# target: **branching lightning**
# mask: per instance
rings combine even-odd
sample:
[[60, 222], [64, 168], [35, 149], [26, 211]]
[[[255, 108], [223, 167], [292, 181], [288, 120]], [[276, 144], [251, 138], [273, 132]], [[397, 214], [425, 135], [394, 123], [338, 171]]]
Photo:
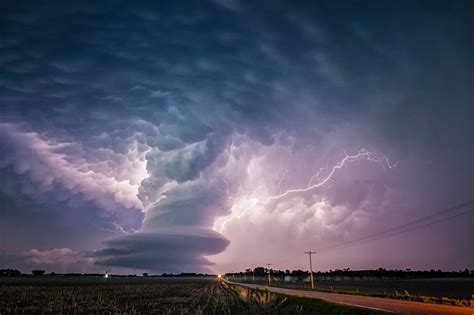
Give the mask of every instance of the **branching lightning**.
[[319, 181], [317, 182], [321, 181], [319, 177], [321, 173], [323, 170], [323, 168], [320, 168], [316, 174], [311, 177], [309, 181], [307, 186], [309, 187], [313, 185], [313, 181], [316, 179]]
[[99, 226], [97, 226], [98, 228], [99, 229], [106, 232], [115, 233], [132, 234], [138, 231], [132, 228], [126, 229], [121, 226], [121, 225], [114, 221], [115, 222], [111, 222], [112, 228], [107, 228]]
[[344, 167], [347, 163], [362, 160], [370, 161], [378, 164], [387, 169], [395, 168], [399, 162], [391, 163], [387, 157], [378, 153], [370, 152], [364, 149], [360, 149], [356, 154], [352, 155], [345, 153], [345, 156], [333, 166], [327, 174], [322, 178], [322, 174], [324, 169], [320, 168], [310, 179], [308, 183], [305, 187], [289, 189], [281, 193], [281, 184], [285, 177], [287, 172], [284, 173], [278, 184], [279, 193], [275, 195], [271, 195], [263, 198], [259, 198], [254, 195], [245, 195], [239, 198], [231, 198], [236, 200], [233, 205], [231, 210], [231, 214], [226, 217], [221, 218], [215, 221], [214, 226], [214, 230], [221, 232], [223, 231], [227, 223], [235, 219], [239, 219], [243, 216], [249, 213], [252, 208], [264, 206], [275, 200], [278, 200], [291, 194], [303, 193], [320, 187], [326, 184], [334, 175], [336, 171]]

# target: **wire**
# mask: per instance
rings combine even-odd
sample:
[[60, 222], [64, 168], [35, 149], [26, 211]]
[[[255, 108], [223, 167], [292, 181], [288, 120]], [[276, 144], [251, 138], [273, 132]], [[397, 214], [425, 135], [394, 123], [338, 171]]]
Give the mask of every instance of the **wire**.
[[454, 218], [474, 212], [474, 208], [467, 211], [462, 212], [458, 214], [454, 215], [441, 219], [419, 226], [408, 229], [380, 237], [373, 239], [367, 240], [363, 242], [342, 247], [340, 248], [345, 248], [349, 247], [363, 244], [372, 241], [380, 240], [386, 238], [398, 235], [416, 230], [429, 226]]
[[460, 214], [452, 216], [436, 221], [423, 225], [412, 228], [407, 228], [409, 226], [429, 220], [453, 211], [461, 209], [474, 204], [474, 199], [439, 211], [435, 213], [415, 220], [399, 226], [383, 231], [364, 237], [359, 239], [346, 242], [318, 249], [315, 250], [320, 251], [324, 251], [342, 247], [344, 248], [349, 247], [354, 245], [358, 245], [366, 242], [380, 239], [391, 236], [400, 234], [433, 224], [444, 221], [448, 219], [456, 217], [460, 215], [466, 214], [474, 210], [474, 209]]

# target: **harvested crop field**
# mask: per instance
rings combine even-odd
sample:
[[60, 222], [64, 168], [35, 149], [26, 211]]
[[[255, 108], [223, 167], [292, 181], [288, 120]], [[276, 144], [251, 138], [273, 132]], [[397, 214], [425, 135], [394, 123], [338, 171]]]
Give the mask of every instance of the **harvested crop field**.
[[18, 278], [0, 278], [0, 314], [187, 314], [339, 314], [343, 313], [352, 314], [376, 314], [377, 312], [333, 304], [314, 299], [290, 297], [259, 290], [252, 290], [238, 286], [232, 286], [214, 279], [198, 278], [189, 279], [173, 278], [164, 279], [160, 278], [91, 278], [81, 277], [77, 278], [63, 277], [22, 277]]

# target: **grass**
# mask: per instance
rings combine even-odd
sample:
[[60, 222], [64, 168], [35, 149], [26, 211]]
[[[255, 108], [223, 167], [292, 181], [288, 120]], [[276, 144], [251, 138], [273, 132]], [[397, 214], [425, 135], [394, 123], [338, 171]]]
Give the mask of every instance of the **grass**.
[[262, 290], [250, 289], [210, 279], [175, 279], [139, 278], [112, 278], [106, 279], [81, 277], [77, 278], [51, 277], [0, 278], [0, 314], [155, 314], [311, 314], [383, 314], [379, 312], [326, 302], [321, 300], [281, 295]]
[[[344, 281], [328, 283], [317, 282], [315, 291], [368, 296], [430, 303], [461, 306], [474, 306], [474, 298], [472, 289], [474, 284], [474, 281], [450, 280], [422, 280], [418, 281], [414, 280], [385, 280], [381, 281]], [[311, 290], [308, 283], [302, 282], [291, 283], [279, 282], [274, 282], [271, 286], [305, 290]], [[253, 282], [251, 281], [247, 283], [263, 284], [263, 282]], [[236, 282], [242, 281], [235, 278]]]
[[388, 314], [384, 312], [344, 305], [328, 302], [318, 299], [293, 296], [273, 293], [267, 290], [257, 289], [251, 289], [246, 287], [235, 285], [231, 285], [234, 291], [238, 293], [240, 297], [246, 301], [249, 305], [253, 305], [257, 306], [250, 309], [252, 314], [299, 314], [353, 314], [357, 315], [368, 314], [372, 315], [381, 314]]

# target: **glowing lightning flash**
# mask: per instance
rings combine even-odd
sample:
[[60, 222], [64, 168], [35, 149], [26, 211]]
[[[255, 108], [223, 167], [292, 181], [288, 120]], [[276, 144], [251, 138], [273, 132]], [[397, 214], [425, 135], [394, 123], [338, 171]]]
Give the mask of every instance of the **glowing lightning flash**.
[[106, 232], [115, 233], [132, 234], [138, 231], [132, 228], [126, 229], [121, 226], [121, 225], [114, 221], [110, 223], [113, 225], [113, 229], [110, 229], [98, 226], [96, 227], [99, 229]]
[[[245, 195], [237, 200], [232, 207], [230, 215], [226, 217], [216, 220], [214, 224], [214, 230], [222, 232], [226, 224], [234, 219], [239, 219], [248, 213], [254, 207], [267, 205], [270, 201], [278, 200], [290, 194], [306, 192], [320, 187], [326, 184], [331, 179], [338, 169], [341, 169], [347, 163], [362, 160], [367, 160], [379, 164], [383, 167], [393, 168], [397, 166], [398, 162], [392, 164], [386, 156], [362, 149], [357, 154], [351, 155], [345, 153], [345, 157], [333, 166], [328, 174], [324, 178], [320, 178], [323, 168], [319, 169], [317, 173], [311, 177], [306, 187], [300, 188], [290, 189], [283, 192], [279, 191], [279, 194], [265, 197], [264, 199], [260, 199], [254, 196], [249, 196]], [[286, 174], [285, 172], [277, 187], [280, 189], [281, 183]]]
[[280, 192], [281, 194], [281, 186], [288, 172], [288, 170], [285, 170], [283, 173], [283, 174], [278, 183], [279, 194]]

